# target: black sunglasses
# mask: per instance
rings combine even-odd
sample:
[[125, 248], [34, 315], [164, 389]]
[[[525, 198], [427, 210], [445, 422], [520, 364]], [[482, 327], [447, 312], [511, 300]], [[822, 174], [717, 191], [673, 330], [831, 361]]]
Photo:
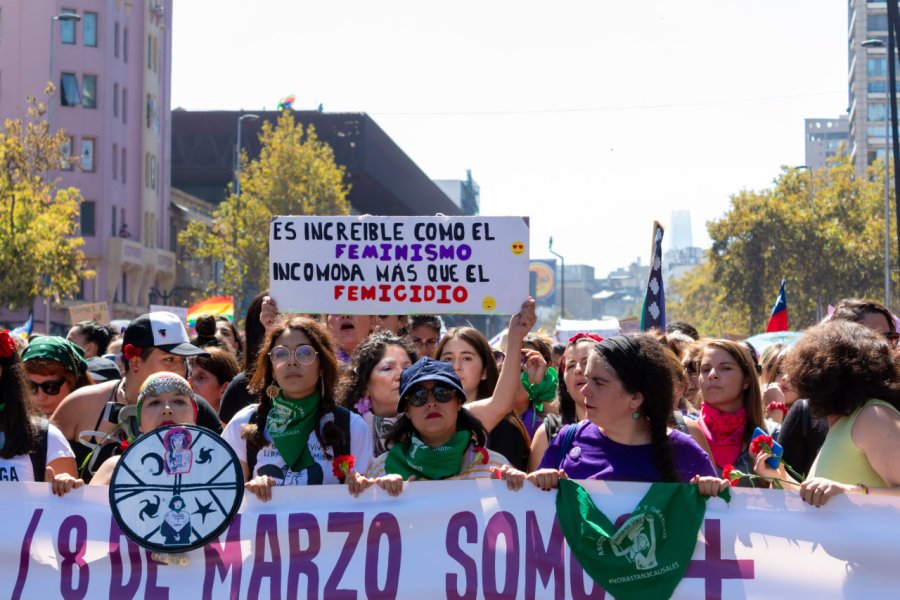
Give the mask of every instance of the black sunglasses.
[[60, 393], [61, 387], [65, 382], [64, 378], [55, 380], [50, 380], [39, 383], [34, 382], [29, 380], [29, 382], [32, 394], [36, 394], [39, 387], [47, 396], [54, 396]]
[[427, 402], [429, 394], [433, 396], [438, 403], [445, 403], [450, 401], [455, 397], [456, 391], [454, 388], [439, 384], [437, 384], [430, 390], [420, 385], [405, 396], [406, 401], [410, 406], [417, 407], [423, 406]]

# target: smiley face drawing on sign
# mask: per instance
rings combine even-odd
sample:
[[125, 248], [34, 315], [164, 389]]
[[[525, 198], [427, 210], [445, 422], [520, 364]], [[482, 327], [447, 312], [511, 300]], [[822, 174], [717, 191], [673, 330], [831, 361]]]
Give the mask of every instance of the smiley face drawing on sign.
[[496, 307], [496, 300], [492, 296], [488, 296], [483, 299], [482, 303], [482, 307], [484, 310], [493, 311]]
[[512, 243], [511, 248], [512, 253], [516, 256], [520, 256], [524, 253], [525, 249], [525, 244], [520, 241], [516, 241]]

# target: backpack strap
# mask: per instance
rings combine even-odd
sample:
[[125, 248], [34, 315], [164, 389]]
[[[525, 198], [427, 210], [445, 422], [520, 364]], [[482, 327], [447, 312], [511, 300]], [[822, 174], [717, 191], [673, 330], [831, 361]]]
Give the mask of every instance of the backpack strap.
[[560, 447], [560, 451], [558, 458], [557, 468], [561, 468], [563, 461], [567, 455], [573, 443], [575, 435], [577, 431], [579, 423], [573, 423], [565, 426], [561, 429], [559, 435], [561, 436]]
[[48, 437], [49, 421], [42, 416], [39, 420], [35, 419], [37, 436], [32, 450], [29, 454], [31, 460], [34, 473], [34, 482], [45, 482], [45, 472], [48, 449]]

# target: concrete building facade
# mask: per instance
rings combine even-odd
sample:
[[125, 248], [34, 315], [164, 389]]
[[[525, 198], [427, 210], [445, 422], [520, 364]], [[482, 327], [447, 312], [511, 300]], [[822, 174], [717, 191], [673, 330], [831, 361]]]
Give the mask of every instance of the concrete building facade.
[[836, 118], [813, 118], [805, 119], [805, 165], [817, 170], [826, 167], [828, 159], [836, 155], [840, 148], [844, 145], [845, 151], [849, 151], [849, 121], [847, 115]]
[[[80, 188], [84, 199], [80, 216], [88, 267], [97, 271], [96, 279], [85, 281], [78, 301], [108, 302], [114, 318], [129, 318], [146, 311], [151, 290], [171, 288], [176, 276], [175, 254], [170, 249], [170, 129], [169, 125], [171, 68], [172, 0], [0, 0], [0, 118], [25, 118], [27, 96], [43, 98], [48, 79], [57, 87], [49, 106], [50, 129], [66, 131], [69, 151], [80, 158], [80, 166], [52, 174], [61, 178], [61, 185]], [[51, 331], [60, 332], [67, 325], [66, 302], [50, 310]], [[0, 321], [15, 322], [29, 313], [25, 311], [0, 313]], [[45, 323], [44, 299], [37, 299], [34, 309], [36, 322]], [[78, 20], [57, 16], [74, 13]]]

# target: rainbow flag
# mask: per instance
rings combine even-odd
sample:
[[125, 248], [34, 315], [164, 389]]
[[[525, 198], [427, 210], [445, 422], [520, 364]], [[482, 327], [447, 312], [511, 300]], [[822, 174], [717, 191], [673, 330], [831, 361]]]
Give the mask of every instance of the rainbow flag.
[[224, 316], [233, 321], [234, 317], [234, 305], [233, 298], [228, 296], [217, 297], [209, 298], [192, 305], [188, 310], [187, 318], [189, 326], [193, 328], [196, 322], [197, 318], [205, 315]]
[[296, 96], [292, 94], [280, 100], [277, 106], [277, 110], [282, 111], [280, 110], [288, 109], [293, 110], [293, 105], [296, 100]]

